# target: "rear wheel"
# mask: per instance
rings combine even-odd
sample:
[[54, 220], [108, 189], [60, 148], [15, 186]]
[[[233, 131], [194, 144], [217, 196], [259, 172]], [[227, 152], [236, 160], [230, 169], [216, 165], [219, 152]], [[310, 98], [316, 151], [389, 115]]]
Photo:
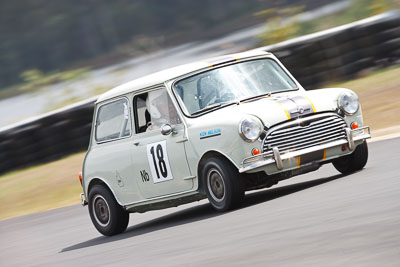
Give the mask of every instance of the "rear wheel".
[[97, 230], [102, 234], [106, 236], [110, 236], [121, 233], [125, 231], [129, 222], [129, 213], [124, 210], [116, 201], [114, 197], [108, 189], [101, 185], [96, 185], [89, 191], [89, 213], [92, 221]]
[[204, 165], [203, 178], [208, 199], [215, 210], [220, 211], [227, 211], [240, 206], [244, 197], [244, 191], [242, 181], [236, 168], [229, 162], [220, 158], [209, 158]]
[[368, 147], [366, 141], [364, 141], [364, 142], [356, 147], [355, 151], [351, 154], [334, 160], [333, 163], [334, 167], [340, 172], [344, 174], [346, 174], [354, 172], [363, 169], [366, 164], [368, 160]]

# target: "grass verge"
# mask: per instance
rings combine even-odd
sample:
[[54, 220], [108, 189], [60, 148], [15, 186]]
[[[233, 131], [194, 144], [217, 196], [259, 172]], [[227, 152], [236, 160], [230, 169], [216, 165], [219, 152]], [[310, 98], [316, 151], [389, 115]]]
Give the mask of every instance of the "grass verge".
[[374, 137], [374, 132], [380, 133], [380, 129], [396, 126], [400, 124], [399, 116], [400, 112], [400, 66], [396, 66], [391, 68], [383, 70], [378, 70], [368, 74], [364, 77], [345, 82], [329, 85], [329, 87], [342, 87], [351, 89], [355, 91], [359, 97], [363, 113], [364, 124], [371, 127], [372, 134]]
[[[81, 187], [77, 178], [78, 173], [81, 169], [84, 157], [84, 153], [79, 153], [57, 161], [13, 172], [0, 176], [0, 220], [32, 213], [80, 203], [79, 199], [79, 195], [82, 191]], [[346, 82], [331, 84], [326, 87], [345, 87], [353, 90], [358, 94], [363, 110], [364, 123], [371, 127], [373, 137], [375, 131], [400, 124], [398, 117], [400, 113], [400, 67], [398, 66], [389, 69], [376, 71], [369, 74], [361, 78]], [[398, 132], [399, 127], [391, 127]]]
[[71, 205], [80, 203], [79, 199], [79, 195], [82, 191], [78, 178], [78, 174], [81, 170], [85, 153], [79, 153], [67, 157], [60, 160], [16, 171], [0, 176], [0, 220], [9, 218]]

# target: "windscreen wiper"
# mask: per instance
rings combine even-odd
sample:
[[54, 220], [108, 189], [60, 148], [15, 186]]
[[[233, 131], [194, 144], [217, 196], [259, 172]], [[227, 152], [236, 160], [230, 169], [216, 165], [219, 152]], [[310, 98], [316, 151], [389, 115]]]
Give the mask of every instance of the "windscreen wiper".
[[197, 115], [204, 112], [211, 110], [217, 109], [222, 107], [226, 107], [226, 106], [234, 104], [238, 104], [238, 101], [234, 100], [236, 101], [221, 103], [215, 103], [207, 106], [200, 110], [196, 111], [190, 114], [193, 115]]
[[249, 97], [250, 98], [245, 98], [240, 100], [240, 103], [245, 102], [258, 100], [258, 99], [268, 96], [268, 97], [272, 95], [271, 94], [273, 93], [269, 92], [268, 93], [255, 96]]

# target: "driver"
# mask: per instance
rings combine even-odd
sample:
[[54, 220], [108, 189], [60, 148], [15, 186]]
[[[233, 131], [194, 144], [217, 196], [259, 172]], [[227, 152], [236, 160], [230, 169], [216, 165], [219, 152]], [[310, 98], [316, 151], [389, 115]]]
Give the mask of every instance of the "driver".
[[164, 124], [177, 124], [178, 118], [176, 111], [167, 94], [166, 90], [158, 90], [154, 91], [149, 91], [146, 101], [146, 106], [151, 118], [151, 121], [147, 123], [147, 127], [146, 131], [150, 131], [155, 129], [159, 129]]

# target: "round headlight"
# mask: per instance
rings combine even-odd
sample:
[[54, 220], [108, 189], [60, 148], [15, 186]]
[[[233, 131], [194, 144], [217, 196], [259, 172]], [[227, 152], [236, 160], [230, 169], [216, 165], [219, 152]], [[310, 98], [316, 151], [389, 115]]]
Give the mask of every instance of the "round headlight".
[[358, 96], [354, 93], [350, 91], [347, 91], [340, 94], [338, 100], [338, 106], [341, 110], [345, 112], [345, 114], [352, 115], [358, 111], [359, 105]]
[[249, 142], [253, 142], [257, 140], [261, 134], [263, 129], [263, 126], [261, 122], [258, 118], [252, 116], [248, 116], [241, 120], [239, 124], [239, 133], [242, 138], [246, 141]]

